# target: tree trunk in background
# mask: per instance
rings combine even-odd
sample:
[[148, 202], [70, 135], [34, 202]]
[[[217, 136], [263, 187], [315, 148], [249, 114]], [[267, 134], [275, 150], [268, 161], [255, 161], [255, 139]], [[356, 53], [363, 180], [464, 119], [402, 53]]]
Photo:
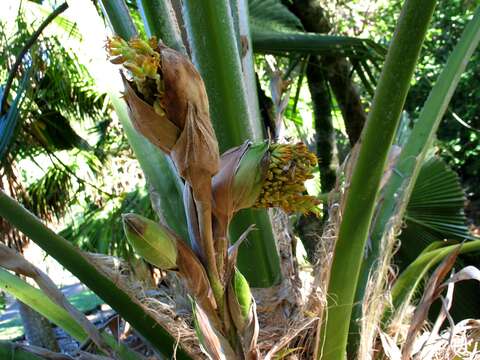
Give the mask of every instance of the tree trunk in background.
[[328, 84], [324, 76], [324, 72], [319, 58], [315, 56], [310, 58], [306, 73], [309, 88], [311, 95], [314, 113], [316, 138], [316, 152], [319, 162], [320, 180], [322, 193], [328, 192], [335, 186], [336, 174], [332, 165], [335, 143], [335, 136], [332, 122], [331, 107], [331, 102]]
[[[351, 66], [347, 59], [340, 57], [321, 57], [320, 63], [325, 72], [325, 77], [328, 81], [342, 113], [344, 120], [347, 134], [351, 145], [353, 146], [359, 138], [364, 124], [366, 120], [366, 115], [361, 102], [359, 94], [350, 76], [351, 70]], [[326, 13], [322, 8], [318, 0], [294, 0], [293, 3], [288, 5], [289, 9], [300, 19], [306, 31], [321, 33], [328, 33], [331, 29]]]
[[359, 94], [350, 76], [351, 72], [351, 66], [345, 58], [335, 58], [325, 57], [322, 62], [326, 72], [326, 76], [342, 113], [344, 120], [347, 134], [352, 147], [358, 141], [366, 119], [366, 115], [361, 102]]
[[[316, 144], [316, 152], [319, 162], [321, 192], [324, 193], [328, 192], [334, 187], [336, 179], [336, 172], [332, 165], [335, 143], [335, 136], [332, 122], [331, 107], [331, 100], [327, 81], [325, 77], [320, 58], [316, 56], [311, 56], [309, 62], [306, 73], [308, 84], [311, 95], [314, 113]], [[322, 232], [322, 222], [328, 218], [328, 210], [325, 206], [323, 213], [323, 217], [322, 221], [313, 215], [301, 215], [296, 225], [296, 229], [301, 239], [307, 253], [308, 260], [313, 264], [317, 259], [315, 258], [316, 248]]]
[[[331, 97], [329, 91], [329, 86], [333, 93], [341, 110], [350, 144], [353, 146], [359, 139], [366, 117], [358, 92], [350, 76], [351, 64], [343, 57], [327, 57], [311, 56], [307, 71], [307, 78], [313, 104], [316, 135], [316, 151], [319, 162], [320, 178], [322, 193], [330, 191], [334, 186], [337, 174], [332, 166], [333, 153], [335, 142], [331, 111]], [[294, 0], [293, 3], [285, 3], [289, 8], [301, 21], [306, 31], [321, 33], [329, 33], [331, 29], [326, 12], [322, 8], [318, 0]], [[308, 261], [316, 262], [315, 254], [317, 245], [323, 230], [323, 223], [327, 218], [329, 209], [325, 209], [322, 221], [313, 216], [301, 216], [295, 226], [307, 253]]]
[[18, 300], [19, 310], [23, 325], [26, 339], [30, 345], [38, 346], [58, 353], [60, 351], [58, 343], [51, 324], [48, 320], [23, 303]]

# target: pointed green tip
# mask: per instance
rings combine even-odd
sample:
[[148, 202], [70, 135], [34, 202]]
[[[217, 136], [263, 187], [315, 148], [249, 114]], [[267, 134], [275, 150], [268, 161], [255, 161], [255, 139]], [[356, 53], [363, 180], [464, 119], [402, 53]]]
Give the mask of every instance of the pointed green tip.
[[236, 270], [234, 274], [234, 288], [236, 297], [241, 309], [242, 315], [246, 318], [248, 318], [252, 301], [252, 296], [249, 284], [245, 277], [237, 270]]
[[130, 213], [122, 215], [124, 230], [128, 241], [137, 254], [153, 265], [164, 270], [173, 269], [177, 267], [176, 261], [177, 257], [176, 239], [167, 228], [155, 222], [137, 214]]

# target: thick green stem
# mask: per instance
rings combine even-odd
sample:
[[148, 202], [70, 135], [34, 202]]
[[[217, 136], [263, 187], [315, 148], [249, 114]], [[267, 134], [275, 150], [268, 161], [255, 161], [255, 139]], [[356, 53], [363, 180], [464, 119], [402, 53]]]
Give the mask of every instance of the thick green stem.
[[[458, 43], [452, 52], [443, 70], [431, 91], [400, 155], [396, 163], [395, 168], [382, 194], [383, 200], [377, 211], [376, 220], [370, 235], [371, 247], [367, 253], [363, 263], [355, 302], [362, 303], [369, 275], [375, 263], [379, 258], [382, 239], [387, 224], [393, 216], [401, 219], [410, 196], [411, 191], [415, 183], [426, 154], [431, 145], [439, 125], [461, 76], [473, 52], [480, 42], [480, 7], [466, 27]], [[361, 316], [360, 308], [357, 308], [357, 318]], [[352, 321], [352, 330], [357, 326]]]
[[111, 28], [120, 36], [128, 40], [130, 38], [138, 35], [137, 30], [132, 20], [127, 6], [124, 0], [101, 0], [100, 3], [102, 7], [103, 12], [108, 15], [108, 19], [110, 23]]
[[403, 7], [393, 39], [391, 43], [375, 94], [371, 111], [361, 137], [358, 156], [346, 194], [345, 205], [335, 247], [328, 289], [328, 310], [321, 330], [318, 359], [346, 359], [346, 348], [353, 303], [362, 260], [380, 184], [389, 150], [397, 127], [413, 73], [435, 4], [435, 0], [406, 0]]
[[[15, 201], [4, 193], [0, 191], [0, 216], [4, 218], [38, 245], [48, 254], [54, 258], [120, 314], [160, 353], [168, 357], [173, 355], [177, 342], [139, 303], [135, 301], [127, 294], [117, 287], [114, 281], [99, 271], [77, 248], [44, 225], [41, 221]], [[190, 359], [189, 355], [180, 347], [176, 352], [177, 359]]]
[[150, 0], [137, 0], [137, 4], [141, 14], [148, 37], [155, 36], [163, 41], [168, 46], [180, 52], [185, 55], [187, 54], [185, 47], [183, 43], [174, 12], [170, 0], [158, 0], [154, 1]]
[[[185, 0], [184, 5], [184, 17], [194, 62], [203, 78], [205, 83], [209, 99], [211, 118], [219, 143], [219, 147], [222, 152], [230, 148], [241, 144], [248, 139], [258, 140], [263, 139], [263, 132], [259, 118], [252, 118], [249, 114], [248, 98], [243, 79], [240, 55], [238, 50], [230, 6], [228, 0]], [[255, 224], [259, 230], [250, 234], [248, 243], [241, 246], [238, 259], [239, 267], [252, 286], [259, 287], [269, 286], [279, 281], [281, 276], [279, 259], [268, 215], [265, 211], [254, 212], [247, 211], [236, 216], [230, 228], [231, 239], [236, 240], [251, 224]]]

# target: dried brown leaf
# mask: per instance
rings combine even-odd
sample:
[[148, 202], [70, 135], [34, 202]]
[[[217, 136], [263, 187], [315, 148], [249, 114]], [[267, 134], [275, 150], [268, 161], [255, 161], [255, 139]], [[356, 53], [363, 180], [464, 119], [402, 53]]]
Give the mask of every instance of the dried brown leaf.
[[467, 266], [452, 276], [443, 286], [453, 283], [466, 280], [475, 280], [480, 282], [480, 270], [474, 266]]
[[194, 310], [197, 331], [202, 348], [203, 351], [208, 355], [210, 359], [217, 360], [234, 360], [239, 358], [236, 354], [227, 340], [215, 327], [211, 322], [211, 320], [199, 305], [196, 303]]
[[280, 341], [277, 342], [268, 352], [265, 356], [263, 360], [270, 360], [275, 359], [275, 356], [296, 337], [303, 331], [311, 326], [313, 322], [318, 322], [319, 318], [309, 318], [304, 321], [302, 325], [295, 328], [294, 331], [289, 332], [286, 336], [281, 337]]
[[189, 102], [187, 105], [187, 113], [185, 126], [171, 152], [171, 156], [180, 174], [191, 186], [195, 200], [206, 201], [211, 202], [211, 177], [218, 172], [219, 166], [219, 161], [218, 144], [210, 122], [210, 118], [206, 116], [203, 110], [198, 108], [196, 104]]
[[215, 309], [217, 308], [209, 281], [205, 269], [191, 249], [182, 241], [178, 239], [177, 244], [178, 254], [177, 263], [180, 275], [183, 277], [186, 282], [189, 292], [194, 296], [196, 300], [208, 314], [210, 316], [216, 317]]
[[254, 299], [252, 296], [252, 305], [250, 309], [249, 319], [248, 323], [245, 328], [242, 335], [242, 341], [246, 360], [256, 360], [260, 358], [260, 353], [257, 344], [259, 333], [259, 325], [257, 313], [256, 304]]
[[389, 360], [400, 360], [401, 358], [401, 352], [400, 350], [393, 339], [387, 334], [381, 331], [379, 333], [383, 351]]
[[154, 111], [153, 107], [144, 101], [138, 96], [128, 80], [122, 75], [125, 89], [124, 97], [128, 106], [129, 116], [136, 130], [141, 134], [147, 138], [150, 142], [158, 147], [167, 154], [169, 154], [180, 135], [181, 131], [167, 116], [160, 116]]
[[215, 235], [218, 236], [225, 236], [227, 231], [228, 225], [231, 220], [236, 209], [235, 202], [235, 197], [233, 193], [233, 186], [235, 174], [240, 161], [250, 146], [252, 144], [248, 141], [240, 146], [233, 148], [222, 154], [220, 161], [220, 169], [213, 179], [212, 185], [214, 202], [213, 207], [213, 211], [216, 219], [215, 226], [216, 224]]
[[193, 104], [198, 110], [199, 116], [203, 119], [209, 119], [209, 108], [208, 99], [204, 83], [200, 75], [188, 58], [176, 51], [159, 43], [159, 49], [161, 56], [162, 66], [162, 75], [165, 91], [161, 100], [162, 106], [165, 110], [169, 118], [181, 129], [185, 127], [188, 111], [188, 103]]
[[460, 251], [461, 245], [460, 245], [448, 255], [436, 269], [431, 276], [425, 287], [423, 295], [414, 313], [407, 336], [405, 343], [402, 349], [402, 360], [406, 360], [410, 359], [416, 335], [420, 330], [424, 322], [428, 315], [428, 312], [432, 303], [437, 299], [444, 287], [442, 283], [452, 268]]

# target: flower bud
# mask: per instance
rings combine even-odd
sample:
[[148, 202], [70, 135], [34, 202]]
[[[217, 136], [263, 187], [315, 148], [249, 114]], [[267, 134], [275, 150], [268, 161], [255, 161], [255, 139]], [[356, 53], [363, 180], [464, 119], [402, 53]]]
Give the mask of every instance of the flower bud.
[[136, 253], [148, 262], [163, 270], [172, 269], [177, 268], [177, 245], [175, 236], [165, 227], [155, 222], [136, 214], [131, 213], [122, 215], [123, 219], [124, 229], [127, 239], [130, 244], [134, 249]]
[[107, 49], [114, 64], [122, 64], [132, 80], [124, 79], [125, 89], [125, 99], [128, 105], [131, 120], [137, 130], [151, 142], [172, 157], [181, 176], [191, 184], [195, 197], [202, 196], [206, 188], [203, 184], [209, 184], [211, 177], [218, 171], [219, 165], [218, 144], [210, 120], [208, 99], [203, 81], [190, 60], [178, 52], [163, 45], [152, 38], [148, 42], [135, 38], [127, 42], [115, 36], [107, 42]]
[[228, 300], [230, 313], [235, 326], [241, 334], [250, 321], [252, 302], [252, 294], [248, 283], [244, 276], [235, 268], [228, 291]]
[[249, 285], [245, 277], [237, 270], [235, 270], [233, 278], [233, 288], [238, 302], [240, 306], [241, 313], [243, 317], [248, 318], [249, 313], [252, 302], [252, 296]]
[[259, 208], [280, 207], [289, 213], [296, 212], [318, 214], [318, 200], [314, 197], [306, 195], [304, 181], [313, 177], [312, 173], [317, 163], [316, 155], [312, 154], [303, 143], [292, 144], [270, 144], [266, 143], [254, 144], [247, 142], [241, 146], [230, 150], [222, 155], [220, 171], [213, 179], [214, 206], [214, 212], [221, 231], [225, 231], [227, 225], [235, 213], [244, 208], [255, 207]]

